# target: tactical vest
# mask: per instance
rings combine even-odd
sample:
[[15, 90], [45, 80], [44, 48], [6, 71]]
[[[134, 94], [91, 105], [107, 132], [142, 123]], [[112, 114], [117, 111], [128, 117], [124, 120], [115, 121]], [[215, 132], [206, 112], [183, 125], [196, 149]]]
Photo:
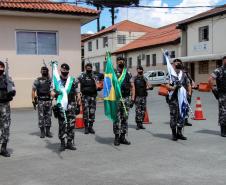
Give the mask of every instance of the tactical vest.
[[146, 87], [147, 85], [145, 80], [143, 76], [136, 76], [134, 81], [135, 89], [135, 95], [138, 96], [142, 97], [147, 96], [147, 92]]
[[[130, 81], [131, 77], [128, 72], [127, 72], [124, 80], [121, 86], [121, 91], [123, 99], [124, 98], [130, 96], [131, 81], [130, 83]], [[117, 75], [119, 76], [122, 74], [118, 75], [120, 74]]]
[[219, 78], [216, 79], [217, 88], [220, 94], [221, 93], [226, 93], [226, 68], [222, 67], [220, 67], [220, 74]]
[[4, 103], [9, 101], [9, 99], [7, 95], [7, 84], [5, 76], [1, 76], [3, 77], [0, 77], [0, 103]]
[[43, 100], [46, 101], [50, 100], [50, 93], [51, 81], [48, 77], [48, 79], [41, 77], [39, 78], [38, 79], [37, 94], [39, 100]]
[[96, 96], [97, 94], [96, 84], [95, 80], [93, 76], [90, 76], [86, 74], [85, 73], [82, 77], [80, 84], [81, 84], [81, 91], [83, 95], [92, 96]]

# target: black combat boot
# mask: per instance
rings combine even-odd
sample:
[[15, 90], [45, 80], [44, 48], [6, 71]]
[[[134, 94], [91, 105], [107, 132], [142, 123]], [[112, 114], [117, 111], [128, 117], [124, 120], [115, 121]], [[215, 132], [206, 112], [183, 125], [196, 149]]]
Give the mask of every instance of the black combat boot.
[[145, 126], [144, 128], [143, 123], [140, 124], [140, 129], [145, 129]]
[[46, 137], [51, 138], [53, 137], [51, 132], [50, 131], [50, 127], [48, 127], [50, 126], [46, 127]]
[[140, 130], [140, 123], [138, 121], [137, 124], [136, 130]]
[[226, 126], [223, 126], [222, 124], [221, 129], [221, 135], [222, 137], [226, 137]]
[[65, 139], [61, 139], [61, 143], [59, 151], [65, 151], [66, 148], [65, 143]]
[[187, 140], [187, 139], [184, 135], [183, 137], [182, 131], [182, 127], [178, 127], [177, 134], [177, 138], [183, 140]]
[[120, 139], [119, 134], [115, 134], [115, 138], [114, 143], [115, 146], [119, 146], [120, 144]]
[[188, 118], [186, 118], [185, 121], [185, 126], [192, 126], [192, 124], [188, 122]]
[[173, 128], [172, 131], [172, 139], [173, 141], [177, 141], [178, 137], [177, 139], [177, 135], [176, 128]]
[[45, 131], [44, 127], [40, 127], [40, 132], [41, 130], [40, 137], [41, 138], [45, 138]]
[[130, 145], [131, 143], [125, 138], [125, 134], [123, 134], [125, 133], [121, 134], [120, 138], [120, 142], [121, 144]]
[[10, 157], [10, 154], [7, 150], [7, 142], [6, 142], [2, 144], [0, 155], [4, 156], [5, 157]]
[[90, 123], [88, 128], [89, 132], [89, 133], [94, 134], [95, 134], [95, 132], [93, 128], [93, 123]]
[[76, 150], [76, 148], [73, 142], [73, 140], [69, 139], [68, 138], [67, 145], [67, 149], [72, 150]]

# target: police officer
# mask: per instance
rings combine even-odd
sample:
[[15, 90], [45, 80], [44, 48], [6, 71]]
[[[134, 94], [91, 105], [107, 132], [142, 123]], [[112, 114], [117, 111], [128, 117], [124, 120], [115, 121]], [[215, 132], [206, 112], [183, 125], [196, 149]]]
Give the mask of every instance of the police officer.
[[135, 90], [134, 85], [132, 81], [132, 76], [126, 69], [125, 63], [125, 59], [121, 57], [117, 57], [117, 65], [116, 74], [118, 78], [121, 83], [121, 92], [123, 100], [118, 102], [117, 110], [118, 114], [117, 115], [118, 119], [113, 124], [113, 131], [115, 135], [114, 145], [117, 146], [121, 144], [130, 145], [130, 142], [126, 139], [126, 135], [128, 131], [128, 122], [129, 110], [131, 106], [132, 108], [132, 103], [130, 102], [134, 102], [135, 98]]
[[209, 79], [209, 82], [212, 88], [214, 81], [216, 81], [218, 101], [219, 105], [219, 124], [221, 132], [221, 136], [224, 137], [226, 137], [226, 56], [224, 56], [223, 59], [223, 65], [220, 67], [214, 70]]
[[10, 77], [8, 80], [7, 77], [4, 72], [5, 72], [5, 65], [1, 60], [0, 62], [0, 133], [1, 131], [0, 140], [1, 145], [2, 143], [0, 154], [1, 155], [5, 157], [10, 157], [10, 154], [7, 149], [7, 144], [9, 140], [10, 129], [11, 119], [10, 101], [12, 100], [15, 95], [15, 90], [9, 92], [7, 91], [7, 87], [11, 84], [14, 89], [15, 89], [15, 87], [13, 82]]
[[146, 109], [146, 98], [148, 94], [147, 91], [149, 89], [153, 89], [151, 85], [148, 83], [148, 79], [143, 75], [143, 68], [142, 66], [138, 66], [137, 69], [137, 76], [133, 77], [132, 80], [134, 84], [135, 90], [135, 95], [136, 117], [135, 117], [137, 125], [137, 130], [144, 129], [146, 128], [143, 126], [143, 122]]
[[50, 94], [51, 80], [51, 79], [49, 76], [49, 71], [47, 67], [46, 66], [42, 66], [44, 67], [41, 67], [41, 77], [39, 77], [34, 81], [32, 89], [32, 102], [34, 106], [35, 110], [36, 108], [36, 103], [38, 106], [38, 113], [39, 127], [41, 132], [40, 137], [41, 138], [47, 137], [52, 138], [52, 135], [50, 131], [51, 124], [52, 106], [52, 102]]
[[94, 73], [92, 69], [92, 65], [91, 63], [87, 63], [85, 66], [85, 72], [81, 74], [78, 78], [78, 80], [80, 84], [80, 88], [82, 96], [81, 100], [82, 100], [83, 113], [83, 117], [85, 126], [85, 132], [83, 133], [87, 134], [92, 133], [90, 134], [95, 134], [95, 132], [93, 128], [93, 125], [95, 121], [96, 102], [97, 90], [97, 77]]
[[184, 126], [184, 121], [180, 119], [179, 109], [178, 96], [178, 90], [182, 85], [187, 91], [187, 93], [190, 97], [191, 95], [191, 86], [189, 80], [185, 74], [182, 69], [183, 68], [182, 61], [178, 59], [174, 59], [173, 64], [174, 69], [177, 74], [177, 79], [174, 80], [174, 82], [167, 84], [168, 89], [170, 90], [169, 97], [170, 118], [170, 126], [172, 130], [172, 140], [176, 141], [177, 139], [186, 140], [188, 139], [182, 134], [182, 130]]
[[[70, 89], [67, 90], [68, 100], [68, 104], [66, 112], [65, 111], [66, 115], [62, 112], [62, 109], [55, 110], [58, 108], [55, 105], [53, 110], [58, 112], [53, 114], [57, 114], [59, 126], [59, 133], [58, 135], [61, 142], [60, 149], [60, 151], [64, 151], [66, 149], [72, 150], [76, 150], [76, 148], [74, 145], [74, 126], [76, 114], [77, 104], [77, 93], [76, 89], [78, 86], [77, 82], [76, 82], [75, 78], [69, 76], [69, 72], [70, 68], [68, 64], [64, 63], [63, 65], [62, 63], [60, 70], [61, 72], [60, 77], [62, 85], [66, 88], [66, 84], [72, 84], [70, 88]], [[57, 89], [52, 89], [51, 94], [51, 96], [56, 98], [62, 93], [55, 90]], [[66, 116], [67, 121], [66, 119], [65, 121], [65, 116]]]

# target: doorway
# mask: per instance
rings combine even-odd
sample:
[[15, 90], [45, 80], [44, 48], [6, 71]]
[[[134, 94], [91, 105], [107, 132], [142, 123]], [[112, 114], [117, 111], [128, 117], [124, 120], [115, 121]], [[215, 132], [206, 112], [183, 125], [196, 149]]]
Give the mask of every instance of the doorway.
[[193, 80], [194, 82], [195, 80], [195, 64], [194, 63], [190, 63], [190, 73], [191, 77]]

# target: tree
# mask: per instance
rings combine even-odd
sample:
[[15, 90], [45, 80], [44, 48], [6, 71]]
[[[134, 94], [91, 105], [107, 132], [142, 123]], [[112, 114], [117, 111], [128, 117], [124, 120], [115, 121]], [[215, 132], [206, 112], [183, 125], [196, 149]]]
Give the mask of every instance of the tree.
[[139, 0], [87, 0], [88, 3], [94, 5], [96, 7], [98, 6], [110, 8], [110, 10], [112, 21], [112, 25], [114, 25], [114, 21], [116, 17], [115, 14], [119, 11], [115, 8], [120, 7], [130, 6], [133, 5], [138, 6], [139, 4]]

